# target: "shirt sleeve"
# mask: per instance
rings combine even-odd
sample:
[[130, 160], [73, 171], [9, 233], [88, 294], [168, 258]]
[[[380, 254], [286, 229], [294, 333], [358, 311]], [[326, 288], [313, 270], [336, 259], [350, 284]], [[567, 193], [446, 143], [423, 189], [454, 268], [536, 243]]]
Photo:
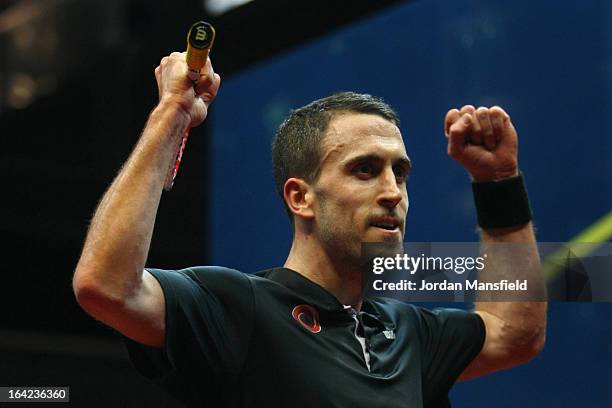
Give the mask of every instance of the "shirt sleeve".
[[446, 405], [448, 391], [462, 372], [479, 353], [483, 346], [485, 338], [485, 325], [479, 315], [473, 312], [457, 309], [440, 308], [431, 310], [420, 309], [421, 325], [422, 369], [424, 398], [435, 406]]
[[[165, 297], [165, 345], [161, 348], [149, 347], [125, 338], [126, 344], [131, 361], [141, 374], [157, 382], [178, 399], [191, 405], [227, 401], [231, 396], [231, 386], [238, 378], [245, 360], [253, 327], [254, 307], [253, 292], [249, 278], [241, 272], [221, 267], [198, 267], [175, 271], [147, 269], [160, 283]], [[202, 401], [204, 395], [207, 399]]]

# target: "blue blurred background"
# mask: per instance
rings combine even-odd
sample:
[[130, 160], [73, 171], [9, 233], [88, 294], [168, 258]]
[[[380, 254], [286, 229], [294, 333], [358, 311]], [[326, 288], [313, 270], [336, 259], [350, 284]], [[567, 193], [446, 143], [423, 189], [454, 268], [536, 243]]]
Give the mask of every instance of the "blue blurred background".
[[[338, 91], [351, 90], [381, 96], [399, 112], [405, 144], [414, 164], [409, 184], [410, 207], [405, 238], [410, 241], [476, 241], [474, 208], [469, 180], [464, 170], [446, 155], [446, 141], [443, 134], [443, 117], [448, 109], [469, 104], [480, 106], [500, 105], [510, 114], [519, 133], [519, 163], [526, 177], [539, 241], [567, 241], [612, 210], [612, 3], [601, 1], [518, 1], [509, 2], [491, 1], [422, 1], [397, 5], [306, 44], [259, 63], [224, 82], [214, 108], [210, 162], [211, 196], [209, 225], [210, 262], [250, 272], [283, 264], [291, 244], [291, 230], [282, 203], [273, 186], [270, 146], [275, 130], [290, 109]], [[542, 355], [530, 364], [456, 386], [451, 397], [456, 406], [509, 407], [523, 406], [612, 407], [612, 304], [550, 304], [548, 342]]]

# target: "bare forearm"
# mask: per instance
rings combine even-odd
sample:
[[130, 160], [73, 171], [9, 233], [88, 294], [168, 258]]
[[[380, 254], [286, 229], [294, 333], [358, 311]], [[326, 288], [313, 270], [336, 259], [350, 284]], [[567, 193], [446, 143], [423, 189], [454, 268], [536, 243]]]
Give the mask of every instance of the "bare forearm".
[[546, 289], [533, 229], [531, 222], [524, 226], [499, 230], [482, 230], [481, 237], [483, 252], [487, 254], [487, 266], [480, 276], [481, 281], [494, 282], [506, 279], [511, 282], [518, 280], [528, 282], [527, 291], [516, 295], [516, 299], [508, 299], [509, 294], [507, 292], [502, 295], [506, 301], [485, 301], [495, 300], [495, 296], [491, 299], [479, 293], [476, 311], [488, 313], [503, 322], [507, 344], [519, 349], [524, 347], [527, 354], [532, 347], [536, 352], [542, 345], [544, 340], [546, 321]]
[[75, 285], [77, 281], [84, 286], [94, 285], [115, 296], [123, 297], [139, 283], [148, 253], [157, 211], [167, 170], [174, 159], [177, 145], [190, 119], [174, 105], [170, 103], [161, 103], [151, 114], [140, 139], [130, 157], [103, 197], [92, 220], [83, 250], [75, 274]]

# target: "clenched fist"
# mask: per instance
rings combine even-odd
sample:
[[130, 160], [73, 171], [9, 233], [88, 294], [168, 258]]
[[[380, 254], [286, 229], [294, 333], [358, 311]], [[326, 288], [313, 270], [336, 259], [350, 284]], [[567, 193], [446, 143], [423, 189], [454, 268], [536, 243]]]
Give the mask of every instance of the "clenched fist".
[[214, 72], [210, 58], [208, 58], [206, 64], [202, 69], [200, 74], [200, 78], [195, 85], [188, 77], [188, 68], [186, 62], [186, 53], [175, 52], [161, 59], [160, 65], [155, 70], [155, 74], [157, 82], [160, 102], [176, 103], [190, 118], [190, 128], [194, 127], [202, 123], [207, 115], [207, 109], [217, 94], [220, 84], [221, 77]]
[[460, 110], [452, 109], [447, 112], [444, 124], [445, 134], [448, 140], [448, 154], [460, 163], [470, 174], [476, 182], [500, 180], [518, 175], [518, 143], [517, 134], [509, 116], [502, 108], [495, 106], [490, 108], [482, 107], [476, 109], [471, 105], [465, 105]]

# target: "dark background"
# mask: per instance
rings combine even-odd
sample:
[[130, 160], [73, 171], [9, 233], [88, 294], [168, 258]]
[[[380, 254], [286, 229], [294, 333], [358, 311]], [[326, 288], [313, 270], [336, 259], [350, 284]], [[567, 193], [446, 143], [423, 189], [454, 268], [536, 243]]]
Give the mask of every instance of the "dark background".
[[[407, 149], [416, 165], [409, 186], [411, 205], [406, 238], [411, 241], [475, 241], [474, 216], [466, 174], [446, 156], [441, 121], [447, 109], [465, 104], [500, 105], [509, 110], [521, 138], [521, 167], [526, 175], [540, 241], [568, 241], [612, 209], [612, 83], [612, 7], [604, 1], [518, 2], [462, 1], [350, 1], [255, 1], [221, 15], [210, 15], [199, 0], [163, 4], [141, 1], [0, 1], [0, 164], [4, 182], [1, 203], [4, 260], [0, 328], [0, 386], [71, 386], [71, 406], [174, 406], [174, 402], [132, 370], [117, 335], [80, 311], [71, 290], [71, 279], [93, 209], [132, 148], [157, 98], [153, 70], [163, 56], [184, 48], [186, 30], [197, 19], [213, 22], [218, 34], [212, 54], [215, 68], [223, 77], [222, 89], [204, 125], [192, 131], [174, 189], [163, 196], [148, 265], [173, 269], [196, 264], [220, 264], [250, 272], [283, 262], [290, 243], [290, 228], [271, 179], [269, 146], [273, 132], [288, 110], [335, 91], [353, 90], [381, 95], [399, 111]], [[528, 365], [456, 386], [451, 396], [455, 406], [611, 406], [612, 308], [609, 304], [551, 304], [547, 349]]]

